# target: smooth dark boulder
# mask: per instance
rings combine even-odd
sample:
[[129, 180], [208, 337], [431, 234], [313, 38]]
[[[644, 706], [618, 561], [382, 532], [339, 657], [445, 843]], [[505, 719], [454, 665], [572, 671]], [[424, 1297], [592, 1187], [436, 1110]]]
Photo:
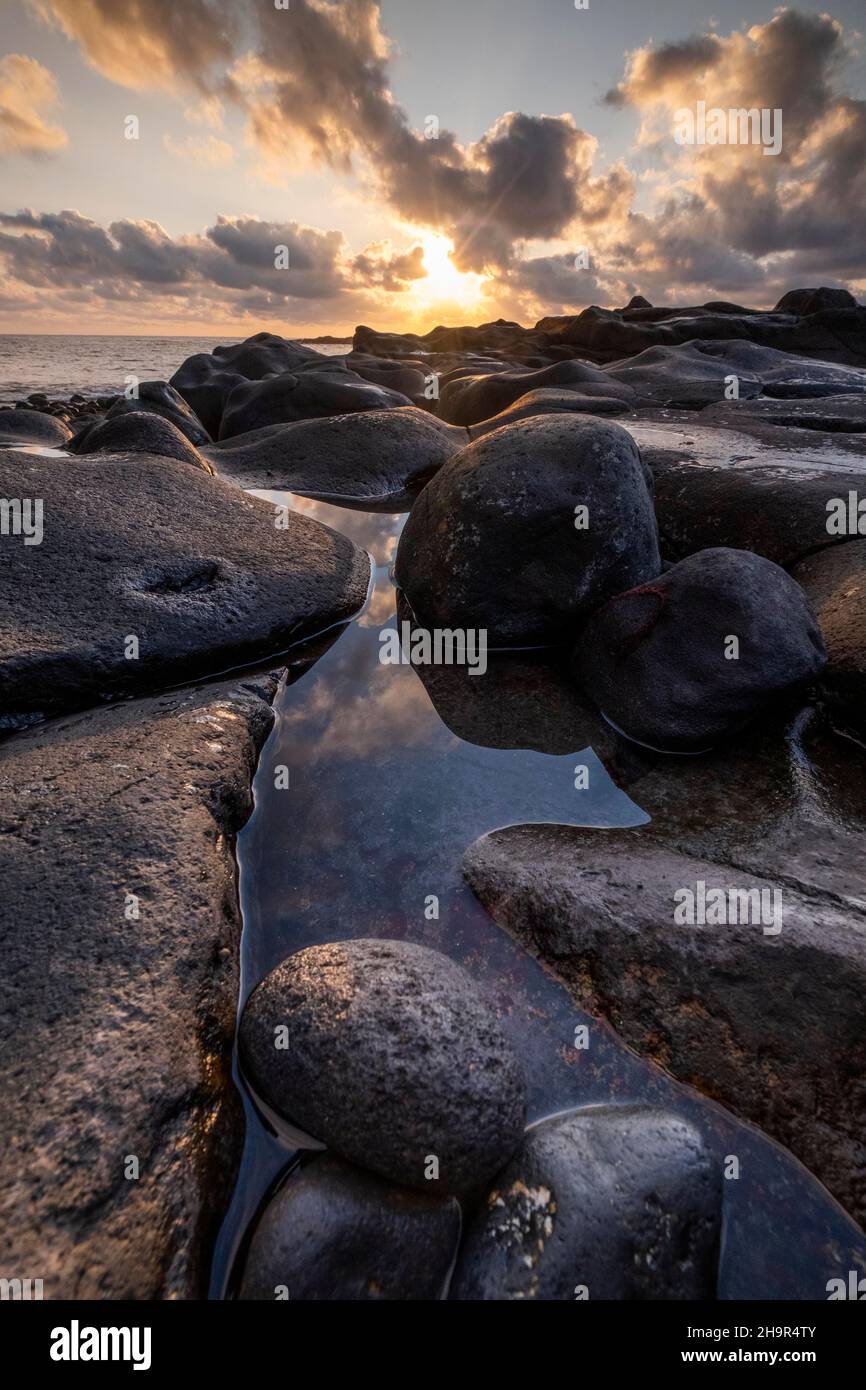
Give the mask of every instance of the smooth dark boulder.
[[[821, 686], [836, 718], [862, 736], [866, 731], [866, 540], [855, 537], [804, 558], [792, 570], [792, 576], [803, 589], [815, 613], [826, 646], [828, 661], [821, 678]], [[863, 535], [866, 535], [866, 515], [862, 517]]]
[[782, 296], [775, 306], [774, 312], [792, 313], [799, 315], [808, 315], [828, 309], [844, 309], [857, 307], [857, 301], [849, 291], [839, 288], [821, 287], [791, 290]]
[[493, 417], [478, 424], [468, 427], [469, 438], [474, 440], [505, 426], [539, 415], [571, 413], [606, 417], [626, 415], [630, 409], [629, 404], [620, 397], [606, 396], [587, 396], [574, 389], [547, 387], [533, 390], [520, 397], [512, 404]]
[[613, 380], [592, 364], [576, 361], [564, 361], [532, 371], [514, 370], [450, 378], [441, 389], [438, 412], [441, 418], [454, 424], [472, 426], [495, 416], [531, 391], [543, 388], [568, 388], [585, 397], [595, 396], [620, 399], [627, 405], [634, 402], [634, 393]]
[[169, 419], [142, 410], [114, 417], [100, 418], [78, 431], [68, 444], [69, 452], [78, 455], [87, 455], [95, 453], [144, 453], [155, 456], [172, 458], [189, 464], [211, 474], [213, 469], [206, 459], [181, 431]]
[[[705, 832], [699, 785], [683, 792], [679, 829], [671, 841], [665, 817], [635, 830], [601, 830], [549, 825], [512, 826], [481, 837], [464, 856], [464, 875], [485, 909], [566, 984], [579, 1008], [608, 1021], [631, 1047], [789, 1147], [861, 1224], [866, 1214], [863, 1176], [866, 1149], [860, 1113], [866, 1042], [862, 1021], [866, 968], [863, 946], [866, 917], [855, 864], [862, 862], [864, 833], [825, 834], [839, 808], [831, 804], [800, 832], [776, 834], [772, 796], [748, 813], [748, 766], [741, 767], [738, 801], [726, 806], [726, 790], [705, 779], [726, 830], [725, 838]], [[736, 842], [738, 805], [747, 805], [745, 844]], [[804, 777], [802, 751], [796, 748], [791, 778]], [[761, 767], [753, 763], [756, 795], [768, 784]], [[704, 841], [681, 848], [683, 835]], [[760, 841], [773, 837], [768, 854]], [[662, 810], [657, 795], [648, 805]]]
[[442, 1297], [457, 1248], [462, 1220], [457, 1201], [392, 1185], [333, 1156], [324, 1154], [289, 1176], [264, 1209], [252, 1237], [239, 1294], [240, 1301], [287, 1299], [294, 1301], [388, 1301], [437, 1300]]
[[14, 735], [0, 743], [3, 824], [0, 853], [6, 911], [0, 914], [0, 1019], [0, 1103], [4, 1120], [0, 1154], [0, 1266], [4, 1275], [41, 1277], [46, 1300], [205, 1300], [213, 1245], [229, 1203], [243, 1145], [243, 1111], [231, 1074], [238, 988], [240, 923], [233, 842], [252, 807], [251, 783], [260, 750], [272, 726], [278, 673], [164, 694], [72, 715]]
[[157, 380], [139, 383], [137, 397], [120, 396], [108, 411], [106, 419], [114, 419], [140, 412], [156, 414], [171, 422], [195, 446], [210, 443], [210, 434], [183, 396], [170, 383]]
[[[266, 1103], [347, 1159], [397, 1183], [440, 1195], [461, 1193], [490, 1178], [510, 1156], [519, 1141], [524, 1119], [524, 1084], [519, 1065], [493, 1011], [463, 969], [438, 952], [405, 942], [363, 939], [306, 948], [285, 960], [255, 989], [246, 1004], [239, 1029], [240, 1054], [249, 1079]], [[437, 1176], [429, 1178], [431, 1160], [438, 1164]]]
[[492, 646], [529, 646], [558, 641], [573, 633], [574, 623], [620, 589], [652, 578], [660, 571], [655, 516], [639, 452], [630, 436], [615, 423], [564, 414], [531, 418], [489, 434], [456, 454], [425, 488], [411, 512], [400, 540], [394, 573], [420, 622], [433, 626], [486, 629]]
[[332, 368], [298, 373], [287, 372], [257, 381], [244, 381], [235, 386], [226, 400], [221, 420], [219, 439], [223, 440], [269, 425], [365, 410], [380, 410], [412, 405], [409, 397], [367, 381], [347, 371]]
[[297, 512], [277, 513], [273, 506], [178, 460], [144, 454], [102, 455], [56, 460], [0, 450], [0, 495], [42, 501], [41, 542], [27, 545], [24, 535], [7, 538], [0, 550], [0, 583], [5, 597], [0, 617], [0, 723], [13, 724], [110, 698], [179, 683], [271, 655], [354, 614], [365, 602], [369, 579], [369, 558], [347, 539]]
[[0, 447], [18, 444], [34, 444], [48, 447], [61, 448], [70, 439], [72, 432], [68, 424], [54, 416], [36, 408], [16, 409], [0, 410]]
[[612, 724], [635, 741], [657, 749], [675, 751], [703, 750], [742, 728], [781, 694], [819, 675], [827, 660], [821, 634], [801, 587], [780, 567], [752, 552], [720, 548], [695, 553], [650, 582], [615, 597], [594, 613], [577, 637], [572, 663], [578, 680]]
[[398, 409], [364, 411], [269, 426], [222, 441], [205, 452], [220, 474], [244, 488], [283, 489], [309, 495], [379, 498], [415, 494], [468, 439], [467, 431], [448, 425], [415, 406]]
[[352, 351], [343, 360], [348, 369], [367, 381], [405, 395], [415, 404], [424, 408], [425, 402], [432, 406], [432, 400], [428, 394], [430, 387], [430, 369], [417, 359], [395, 360]]
[[517, 1300], [560, 1301], [713, 1299], [721, 1224], [722, 1169], [705, 1146], [697, 1128], [676, 1114], [644, 1105], [596, 1106], [559, 1115], [529, 1128], [520, 1150], [497, 1178], [463, 1243], [450, 1294], [452, 1300]]
[[171, 378], [171, 383], [197, 415], [213, 440], [218, 439], [222, 416], [226, 401], [233, 390], [247, 379], [241, 373], [221, 368], [211, 354], [201, 353], [188, 358]]

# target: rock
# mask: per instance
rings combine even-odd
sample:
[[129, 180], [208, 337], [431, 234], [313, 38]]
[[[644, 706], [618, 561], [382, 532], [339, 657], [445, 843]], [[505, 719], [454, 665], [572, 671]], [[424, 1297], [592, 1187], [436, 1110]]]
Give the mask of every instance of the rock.
[[655, 421], [625, 420], [624, 427], [632, 434], [652, 472], [662, 556], [673, 562], [695, 552], [718, 545], [751, 550], [787, 567], [812, 550], [836, 543], [828, 528], [828, 502], [855, 487], [866, 496], [866, 442], [860, 435], [836, 434], [824, 440], [813, 430], [782, 428], [739, 416], [740, 428], [710, 428], [696, 424], [676, 428]]
[[[15, 912], [4, 914], [0, 1093], [5, 1141], [0, 1150], [0, 1264], [5, 1274], [39, 1275], [46, 1300], [205, 1299], [212, 1245], [229, 1200], [242, 1145], [243, 1116], [231, 1078], [240, 928], [232, 839], [251, 810], [251, 781], [258, 750], [269, 732], [276, 679], [260, 677], [255, 683], [230, 682], [92, 711], [13, 736], [0, 746], [3, 817], [0, 855], [5, 893]], [[139, 1162], [138, 1180], [131, 1180], [131, 1156]]]
[[388, 357], [411, 357], [423, 352], [473, 352], [504, 351], [521, 342], [526, 332], [519, 323], [501, 319], [477, 326], [455, 327], [438, 326], [423, 336], [380, 333], [363, 325], [356, 327], [353, 340], [353, 351]]
[[107, 412], [107, 418], [112, 420], [140, 412], [145, 412], [161, 416], [172, 423], [195, 446], [210, 443], [210, 435], [198, 417], [178, 391], [169, 383], [157, 380], [138, 383], [138, 397], [129, 399], [124, 396], [119, 397]]
[[126, 452], [172, 458], [189, 464], [207, 473], [214, 473], [211, 465], [181, 431], [169, 420], [159, 415], [143, 411], [113, 417], [99, 418], [76, 433], [69, 445], [70, 452], [79, 455]]
[[693, 1126], [673, 1112], [643, 1106], [595, 1106], [558, 1115], [529, 1129], [521, 1149], [496, 1179], [483, 1208], [469, 1228], [455, 1272], [450, 1297], [457, 1300], [671, 1300], [713, 1299], [721, 1220], [721, 1171]]
[[[26, 545], [24, 535], [6, 538], [0, 550], [4, 604], [0, 618], [0, 723], [11, 724], [97, 701], [188, 680], [269, 655], [352, 615], [365, 601], [369, 577], [369, 559], [348, 540], [298, 513], [289, 513], [286, 527], [277, 528], [274, 507], [177, 460], [134, 454], [56, 460], [0, 451], [0, 495], [43, 501], [42, 544]], [[130, 635], [138, 639], [138, 659], [127, 658]]]
[[767, 397], [744, 401], [727, 401], [706, 407], [700, 412], [701, 423], [715, 423], [736, 428], [746, 421], [759, 421], [773, 426], [845, 433], [861, 433], [866, 431], [866, 394], [848, 393], [830, 396], [783, 399]]
[[456, 1252], [461, 1222], [458, 1202], [395, 1186], [326, 1154], [292, 1174], [266, 1206], [253, 1235], [239, 1294], [240, 1300], [274, 1300], [278, 1291], [291, 1300], [368, 1301], [438, 1300], [443, 1294]]
[[343, 359], [346, 367], [363, 379], [404, 395], [422, 408], [430, 404], [425, 394], [431, 370], [420, 360], [412, 359], [398, 361], [353, 351]]
[[[638, 449], [624, 429], [613, 423], [563, 414], [531, 418], [497, 431], [467, 446], [446, 463], [417, 500], [403, 531], [394, 571], [419, 621], [433, 626], [487, 629], [493, 646], [525, 646], [560, 640], [572, 632], [576, 621], [623, 587], [653, 578], [660, 569], [655, 518]], [[585, 529], [576, 529], [579, 518], [589, 521]], [[588, 508], [587, 516], [576, 515], [577, 506]]]
[[571, 353], [598, 362], [616, 362], [655, 347], [671, 347], [700, 340], [734, 340], [816, 359], [859, 366], [866, 366], [866, 309], [859, 306], [823, 309], [816, 313], [766, 312], [722, 302], [712, 302], [702, 306], [645, 308], [635, 311], [613, 311], [590, 305], [578, 315], [542, 319], [535, 329], [524, 336], [523, 344], [544, 352], [569, 349]]
[[205, 452], [221, 474], [244, 488], [281, 489], [307, 494], [360, 497], [400, 496], [417, 492], [469, 438], [465, 430], [445, 424], [421, 409], [411, 406], [396, 410], [372, 410], [269, 426], [219, 443]]
[[630, 300], [628, 304], [622, 312], [625, 313], [632, 312], [637, 310], [650, 309], [654, 306], [644, 297], [640, 295], [635, 295]]
[[610, 364], [605, 370], [614, 380], [628, 384], [642, 403], [674, 407], [726, 403], [726, 393], [736, 380], [740, 404], [748, 406], [749, 400], [763, 392], [775, 398], [815, 397], [849, 393], [862, 396], [866, 390], [866, 375], [860, 369], [825, 363], [741, 341], [698, 341], [684, 345], [655, 347], [624, 361]]
[[[351, 1161], [397, 1183], [435, 1193], [460, 1193], [486, 1180], [509, 1158], [519, 1140], [524, 1120], [524, 1085], [519, 1065], [492, 1010], [462, 968], [435, 951], [405, 942], [363, 939], [307, 948], [288, 958], [257, 987], [245, 1005], [239, 1032], [240, 1055], [252, 1084], [268, 1104]], [[425, 1174], [432, 1156], [439, 1161], [438, 1179], [433, 1184]], [[277, 1047], [276, 1029], [287, 1028], [286, 1047]]]
[[783, 295], [776, 305], [774, 312], [781, 312], [799, 315], [808, 315], [824, 310], [856, 308], [857, 302], [853, 295], [847, 290], [835, 288], [822, 287], [792, 290]]
[[197, 353], [186, 359], [171, 378], [171, 384], [202, 420], [213, 439], [218, 439], [224, 404], [234, 387], [246, 381], [260, 381], [266, 377], [299, 370], [311, 365], [327, 366], [333, 359], [298, 342], [267, 333], [260, 333], [240, 343], [215, 348], [213, 353]]
[[[665, 826], [622, 831], [527, 825], [497, 831], [475, 842], [464, 858], [464, 874], [486, 910], [564, 980], [580, 1007], [609, 1021], [631, 1047], [783, 1142], [860, 1222], [866, 1213], [862, 1180], [866, 1151], [860, 1119], [866, 1048], [862, 1019], [866, 964], [863, 948], [866, 914], [862, 901], [834, 890], [827, 866], [818, 865], [826, 887], [813, 880], [804, 859], [794, 864], [784, 843], [773, 847], [773, 866], [760, 873], [752, 856], [725, 850], [720, 861], [683, 852], [663, 842]], [[700, 894], [724, 893], [727, 921], [701, 925]], [[689, 893], [694, 904], [695, 926], [687, 920]], [[744, 915], [744, 893], [754, 895]]]
[[194, 411], [214, 441], [218, 438], [225, 404], [232, 391], [247, 379], [238, 372], [220, 369], [211, 354], [196, 354], [186, 360], [171, 379], [171, 383]]
[[56, 448], [62, 447], [71, 436], [72, 430], [61, 420], [52, 415], [33, 408], [18, 408], [9, 410], [0, 410], [0, 447], [17, 444], [34, 444]]
[[364, 410], [380, 410], [413, 404], [406, 395], [370, 383], [350, 372], [330, 370], [287, 373], [257, 381], [241, 382], [229, 394], [222, 415], [219, 438], [223, 440], [270, 425]]
[[452, 376], [440, 389], [439, 417], [457, 425], [471, 426], [489, 420], [530, 392], [542, 388], [570, 388], [585, 398], [595, 396], [622, 400], [627, 406], [634, 402], [634, 394], [591, 364], [577, 361], [564, 361], [533, 371], [514, 370], [457, 377]]
[[852, 539], [804, 558], [792, 570], [793, 577], [802, 588], [816, 615], [827, 651], [828, 661], [821, 680], [822, 687], [836, 716], [860, 734], [866, 733], [866, 539]]
[[578, 413], [593, 416], [614, 416], [627, 414], [630, 406], [621, 399], [608, 396], [585, 396], [577, 391], [564, 388], [540, 388], [527, 393], [501, 412], [490, 419], [469, 427], [468, 432], [470, 439], [480, 438], [496, 429], [534, 416], [548, 414]]
[[674, 751], [701, 751], [740, 729], [781, 694], [819, 675], [826, 661], [821, 634], [802, 589], [784, 570], [752, 552], [718, 548], [693, 554], [652, 581], [613, 598], [590, 618], [577, 639], [572, 663], [579, 682], [609, 720], [627, 736], [652, 748]]

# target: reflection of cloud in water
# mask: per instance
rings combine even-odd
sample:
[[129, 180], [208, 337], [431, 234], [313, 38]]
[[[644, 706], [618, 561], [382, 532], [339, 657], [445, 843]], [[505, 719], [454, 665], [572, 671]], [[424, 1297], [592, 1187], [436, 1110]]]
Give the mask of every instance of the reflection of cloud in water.
[[406, 518], [405, 514], [377, 513], [358, 511], [321, 502], [285, 491], [254, 489], [251, 493], [277, 505], [287, 506], [340, 533], [371, 553], [377, 565], [389, 565], [393, 562], [398, 537]]
[[369, 628], [379, 628], [389, 623], [392, 618], [396, 621], [396, 592], [388, 581], [378, 585], [367, 608], [358, 620], [359, 626]]
[[[282, 730], [289, 735], [296, 729], [301, 736], [297, 752], [304, 762], [314, 763], [326, 757], [362, 762], [377, 753], [387, 753], [391, 747], [419, 746], [431, 741], [431, 701], [412, 668], [380, 665], [377, 661], [365, 687], [348, 696], [338, 683], [320, 678], [304, 699], [294, 706], [287, 703], [281, 715]], [[450, 732], [445, 743], [456, 745], [461, 741]], [[322, 730], [311, 742], [310, 735], [313, 729]], [[438, 717], [434, 717], [434, 725], [439, 726]]]

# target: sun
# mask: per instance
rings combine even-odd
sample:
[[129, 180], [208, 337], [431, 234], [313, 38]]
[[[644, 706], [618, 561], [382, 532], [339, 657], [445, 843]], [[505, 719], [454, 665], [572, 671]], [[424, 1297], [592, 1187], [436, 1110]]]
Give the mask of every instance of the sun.
[[449, 237], [433, 232], [422, 234], [420, 239], [423, 250], [423, 264], [427, 273], [413, 284], [413, 296], [419, 308], [443, 304], [469, 309], [475, 306], [481, 298], [486, 277], [472, 272], [460, 272], [451, 258], [455, 246]]

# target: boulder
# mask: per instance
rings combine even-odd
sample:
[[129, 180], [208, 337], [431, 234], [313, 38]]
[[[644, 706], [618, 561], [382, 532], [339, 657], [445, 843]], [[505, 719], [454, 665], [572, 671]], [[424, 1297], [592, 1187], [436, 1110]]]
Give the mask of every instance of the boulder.
[[454, 1300], [560, 1301], [713, 1299], [715, 1292], [721, 1221], [722, 1171], [694, 1126], [675, 1113], [646, 1106], [596, 1106], [561, 1114], [530, 1128], [519, 1151], [495, 1180], [481, 1211], [468, 1228], [449, 1295]]
[[291, 1175], [268, 1202], [256, 1226], [249, 1249], [239, 1295], [241, 1300], [393, 1301], [436, 1300], [442, 1298], [456, 1253], [462, 1222], [457, 1201], [394, 1186], [331, 1155], [323, 1155]]
[[46, 1300], [206, 1299], [211, 1249], [230, 1198], [243, 1142], [243, 1111], [231, 1078], [241, 928], [232, 840], [252, 808], [251, 782], [259, 750], [271, 726], [276, 676], [183, 690], [68, 717], [8, 738], [0, 747], [3, 817], [0, 856], [6, 901], [15, 905], [0, 927], [4, 964], [0, 986], [0, 1085], [4, 1138], [0, 1151], [0, 1265], [4, 1274], [41, 1277]]
[[719, 547], [695, 553], [654, 580], [612, 598], [589, 619], [577, 639], [572, 662], [579, 682], [614, 726], [637, 742], [664, 751], [702, 751], [740, 729], [783, 693], [819, 675], [827, 660], [821, 634], [801, 587], [780, 567], [750, 552]]
[[405, 496], [416, 493], [468, 439], [466, 430], [448, 425], [415, 406], [395, 410], [373, 410], [273, 425], [222, 441], [206, 452], [220, 474], [245, 488], [282, 489], [309, 495], [365, 497]]
[[18, 444], [33, 444], [47, 447], [60, 448], [70, 439], [72, 432], [70, 428], [63, 420], [35, 408], [0, 410], [0, 447]]
[[0, 551], [0, 574], [5, 600], [0, 618], [0, 723], [12, 725], [100, 700], [158, 688], [268, 656], [353, 614], [364, 604], [369, 580], [369, 558], [348, 540], [297, 512], [278, 517], [272, 506], [182, 462], [146, 454], [96, 455], [62, 461], [0, 451], [0, 496], [38, 500], [42, 506], [41, 542], [30, 545], [24, 535], [6, 537]]
[[213, 469], [206, 459], [181, 431], [170, 420], [144, 410], [107, 418], [98, 418], [76, 433], [68, 447], [70, 452], [77, 455], [87, 455], [95, 453], [143, 453], [155, 456], [171, 458], [187, 463], [207, 473], [212, 473]]
[[798, 315], [809, 315], [823, 310], [857, 308], [857, 302], [853, 295], [845, 289], [825, 287], [816, 288], [812, 287], [787, 291], [776, 304], [774, 312], [792, 313]]
[[653, 578], [660, 569], [655, 518], [639, 452], [629, 435], [615, 423], [563, 414], [529, 418], [479, 439], [450, 459], [423, 491], [410, 514], [400, 540], [394, 572], [419, 621], [431, 626], [486, 629], [492, 646], [526, 646], [560, 641], [572, 633], [576, 622], [621, 588]]
[[225, 403], [220, 426], [220, 441], [269, 425], [358, 411], [387, 409], [413, 404], [407, 396], [364, 380], [349, 371], [330, 369], [287, 372], [257, 381], [242, 381], [233, 388]]
[[440, 1195], [464, 1192], [487, 1180], [510, 1156], [520, 1139], [524, 1118], [524, 1084], [519, 1065], [491, 1008], [461, 967], [428, 948], [404, 942], [363, 939], [307, 948], [286, 959], [255, 989], [244, 1008], [239, 1031], [240, 1056], [252, 1085], [271, 1107], [351, 1161], [397, 1183]]
[[629, 405], [621, 399], [610, 396], [587, 396], [566, 388], [549, 387], [536, 389], [528, 392], [498, 414], [489, 419], [468, 428], [469, 439], [475, 440], [503, 427], [537, 415], [575, 413], [592, 416], [620, 416], [628, 413]]
[[851, 393], [837, 395], [793, 398], [761, 397], [753, 400], [727, 401], [704, 407], [700, 413], [701, 424], [707, 423], [736, 428], [747, 422], [754, 421], [781, 428], [807, 429], [831, 433], [866, 433], [866, 394]]
[[108, 420], [140, 412], [145, 412], [161, 416], [172, 423], [195, 446], [210, 443], [210, 434], [182, 395], [169, 382], [157, 381], [139, 382], [137, 398], [119, 397], [107, 412]]
[[[827, 664], [821, 679], [821, 685], [836, 718], [862, 736], [866, 731], [866, 539], [850, 539], [844, 543], [824, 549], [801, 560], [792, 570], [793, 577], [802, 588], [816, 615], [827, 652]], [[866, 517], [862, 532], [866, 535]]]
[[588, 363], [577, 361], [563, 361], [532, 371], [516, 370], [452, 377], [440, 388], [439, 417], [455, 424], [469, 426], [491, 419], [531, 391], [546, 388], [564, 388], [573, 390], [583, 397], [597, 397], [620, 399], [627, 405], [634, 401], [634, 394], [628, 387], [624, 388], [598, 368]]

